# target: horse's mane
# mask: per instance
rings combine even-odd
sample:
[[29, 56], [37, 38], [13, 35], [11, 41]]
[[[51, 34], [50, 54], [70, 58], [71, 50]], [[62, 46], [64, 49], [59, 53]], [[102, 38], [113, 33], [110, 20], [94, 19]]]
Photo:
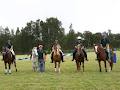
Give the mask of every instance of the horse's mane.
[[54, 50], [54, 54], [59, 55], [60, 55], [60, 52], [58, 48], [56, 47], [58, 46], [55, 46], [53, 52]]
[[37, 57], [36, 56], [38, 55], [37, 50], [37, 48], [35, 46], [32, 50], [32, 52], [31, 56]]

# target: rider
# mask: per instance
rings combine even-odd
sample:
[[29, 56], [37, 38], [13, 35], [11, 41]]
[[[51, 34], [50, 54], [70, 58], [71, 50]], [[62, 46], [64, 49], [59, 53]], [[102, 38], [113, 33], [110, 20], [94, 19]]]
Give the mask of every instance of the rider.
[[63, 52], [62, 52], [60, 44], [59, 45], [58, 40], [55, 40], [53, 46], [52, 46], [51, 59], [52, 60], [51, 63], [53, 63], [53, 55], [54, 49], [56, 46], [58, 50], [59, 49], [61, 55], [61, 59], [63, 63], [64, 62], [63, 57]]
[[10, 40], [8, 40], [5, 45], [6, 50], [9, 49], [10, 50], [12, 54], [14, 59], [16, 59], [15, 56], [15, 52], [13, 50], [13, 46]]
[[100, 41], [101, 46], [103, 47], [106, 53], [107, 57], [106, 59], [108, 60], [110, 56], [108, 54], [110, 51], [109, 46], [110, 48], [109, 43], [110, 45], [110, 41], [106, 32], [104, 32], [100, 35], [102, 35], [102, 39]]
[[84, 54], [86, 62], [87, 60], [88, 62], [87, 55], [87, 54], [85, 50], [83, 45], [83, 41], [81, 37], [78, 37], [78, 39], [75, 46], [73, 53], [73, 57], [72, 61], [74, 61], [76, 52], [77, 52], [77, 46], [80, 45], [81, 45], [82, 48], [81, 48]]

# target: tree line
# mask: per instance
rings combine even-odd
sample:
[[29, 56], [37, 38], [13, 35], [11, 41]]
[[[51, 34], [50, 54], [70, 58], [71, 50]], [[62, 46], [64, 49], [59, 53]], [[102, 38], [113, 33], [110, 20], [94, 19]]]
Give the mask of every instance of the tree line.
[[[93, 47], [94, 42], [95, 43], [99, 43], [99, 42], [101, 38], [101, 32], [93, 33], [88, 30], [87, 30], [82, 33], [80, 31], [76, 33], [75, 34], [75, 30], [72, 28], [72, 24], [70, 27], [69, 33], [65, 34], [65, 30], [63, 26], [62, 28], [62, 22], [57, 19], [58, 18], [51, 17], [49, 18], [48, 18], [44, 21], [39, 19], [35, 21], [33, 21], [27, 22], [26, 26], [21, 29], [17, 28], [17, 30], [10, 30], [8, 27], [4, 28], [0, 27], [0, 50], [4, 46], [7, 41], [7, 40], [11, 40], [13, 44], [15, 52], [18, 53], [25, 53], [29, 52], [32, 48], [34, 46], [36, 46], [41, 43], [42, 44], [44, 45], [45, 50], [50, 51], [53, 43], [56, 39], [58, 40], [63, 50], [70, 50], [74, 49], [74, 46], [78, 36], [79, 36], [85, 39], [83, 41], [85, 47], [89, 48]], [[112, 30], [108, 30], [109, 38], [112, 46], [118, 48], [120, 48], [120, 35], [119, 33], [115, 34], [112, 34], [111, 31]]]

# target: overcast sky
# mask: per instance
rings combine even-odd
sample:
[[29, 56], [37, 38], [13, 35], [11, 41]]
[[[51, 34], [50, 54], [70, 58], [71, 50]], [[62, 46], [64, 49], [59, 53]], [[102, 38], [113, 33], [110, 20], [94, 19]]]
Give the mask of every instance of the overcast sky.
[[120, 33], [120, 0], [0, 0], [0, 26], [4, 26], [3, 27], [7, 26], [11, 28], [16, 29], [16, 27], [20, 27], [20, 28], [25, 26], [27, 22], [28, 22], [31, 20], [36, 21], [34, 20], [40, 19], [44, 21], [45, 21], [46, 18], [53, 17], [57, 17], [62, 23], [66, 33], [69, 31], [69, 27], [71, 23], [73, 24], [73, 28], [76, 32], [78, 31], [83, 32], [87, 30], [88, 30], [94, 33], [97, 32], [103, 32], [109, 30], [107, 29], [111, 29], [112, 31], [112, 33]]

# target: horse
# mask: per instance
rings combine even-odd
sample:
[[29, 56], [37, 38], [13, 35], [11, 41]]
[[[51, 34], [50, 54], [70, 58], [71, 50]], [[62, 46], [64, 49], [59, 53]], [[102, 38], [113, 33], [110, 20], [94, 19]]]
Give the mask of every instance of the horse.
[[32, 63], [32, 67], [34, 72], [37, 71], [38, 65], [38, 58], [37, 47], [33, 47], [30, 59], [31, 59]]
[[[2, 54], [5, 67], [5, 74], [8, 74], [6, 73], [11, 74], [11, 64], [13, 64], [13, 62], [17, 73], [16, 63], [15, 58], [10, 50], [10, 49], [3, 47], [2, 50]], [[8, 65], [9, 68], [7, 68], [7, 63]]]
[[61, 55], [59, 49], [58, 50], [57, 46], [54, 47], [53, 55], [53, 59], [55, 66], [55, 72], [59, 71], [58, 72], [60, 73], [60, 65], [62, 58], [61, 60]]
[[83, 52], [82, 49], [81, 45], [78, 45], [77, 47], [77, 51], [75, 55], [75, 59], [77, 68], [77, 71], [79, 71], [81, 67], [81, 63], [82, 63], [83, 73], [84, 71], [84, 59], [85, 57]]
[[95, 52], [97, 55], [99, 66], [100, 73], [102, 71], [101, 68], [101, 61], [104, 61], [105, 69], [106, 73], [107, 72], [107, 68], [106, 61], [108, 61], [109, 65], [110, 66], [109, 71], [112, 70], [113, 66], [113, 50], [111, 46], [110, 47], [110, 52], [107, 54], [111, 54], [109, 60], [107, 60], [107, 56], [106, 52], [103, 47], [99, 44], [95, 44], [94, 47]]

